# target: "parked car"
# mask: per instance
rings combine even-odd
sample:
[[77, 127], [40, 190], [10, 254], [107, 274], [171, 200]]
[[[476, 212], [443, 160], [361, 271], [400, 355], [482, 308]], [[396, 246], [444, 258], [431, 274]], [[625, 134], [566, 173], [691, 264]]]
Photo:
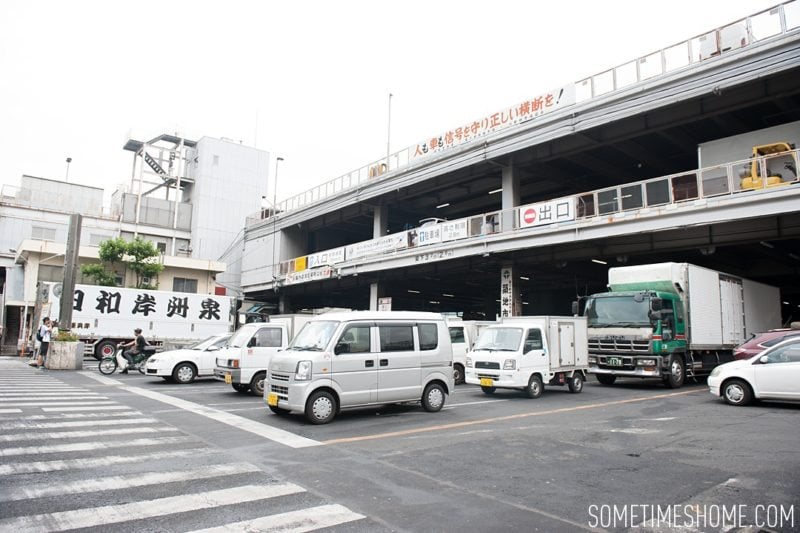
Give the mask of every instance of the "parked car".
[[783, 341], [746, 360], [739, 360], [723, 364], [714, 369], [707, 380], [711, 394], [722, 398], [731, 405], [746, 405], [754, 399], [789, 400], [800, 400], [800, 337]]
[[770, 347], [790, 338], [800, 338], [800, 322], [793, 322], [790, 328], [773, 329], [765, 332], [756, 334], [750, 339], [738, 346], [734, 351], [734, 357], [738, 360], [748, 359]]
[[181, 384], [191, 383], [198, 377], [213, 377], [217, 351], [224, 347], [231, 336], [230, 332], [211, 336], [196, 344], [184, 349], [173, 350], [157, 353], [148, 360], [146, 366], [146, 374], [150, 376], [158, 376], [168, 381], [174, 381]]

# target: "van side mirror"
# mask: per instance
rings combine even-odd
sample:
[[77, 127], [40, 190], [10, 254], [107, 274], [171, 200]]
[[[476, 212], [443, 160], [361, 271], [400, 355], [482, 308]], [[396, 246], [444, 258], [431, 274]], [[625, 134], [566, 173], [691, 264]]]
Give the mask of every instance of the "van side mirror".
[[349, 353], [350, 351], [350, 344], [345, 342], [341, 342], [337, 343], [334, 349], [334, 354], [338, 355], [342, 353]]
[[250, 338], [247, 344], [247, 347], [252, 347], [256, 346], [256, 338], [255, 336]]
[[218, 351], [220, 348], [217, 346], [209, 346], [211, 347], [207, 348], [207, 351]]
[[663, 302], [661, 298], [651, 298], [650, 303], [650, 309], [654, 312], [661, 311], [663, 307]]
[[769, 363], [769, 357], [768, 355], [764, 355], [759, 358], [759, 362], [763, 364], [765, 364]]
[[576, 301], [573, 301], [571, 305], [572, 305], [571, 309], [574, 316], [578, 316], [579, 310], [579, 303], [576, 299]]

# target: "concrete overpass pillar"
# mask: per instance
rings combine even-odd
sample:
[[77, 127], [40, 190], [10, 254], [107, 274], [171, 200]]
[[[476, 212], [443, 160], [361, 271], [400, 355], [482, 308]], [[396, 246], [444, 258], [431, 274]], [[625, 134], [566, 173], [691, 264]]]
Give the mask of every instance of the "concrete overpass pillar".
[[291, 307], [289, 297], [285, 294], [281, 293], [279, 295], [278, 310], [278, 314], [291, 314]]
[[378, 238], [387, 235], [388, 217], [388, 207], [383, 205], [374, 207], [373, 228], [373, 238]]
[[381, 295], [381, 288], [379, 283], [375, 282], [370, 284], [369, 307], [370, 311], [378, 311], [378, 300]]
[[518, 172], [512, 162], [507, 166], [503, 167], [502, 172], [502, 203], [501, 230], [504, 232], [513, 230], [514, 218], [514, 209], [520, 205], [520, 181]]

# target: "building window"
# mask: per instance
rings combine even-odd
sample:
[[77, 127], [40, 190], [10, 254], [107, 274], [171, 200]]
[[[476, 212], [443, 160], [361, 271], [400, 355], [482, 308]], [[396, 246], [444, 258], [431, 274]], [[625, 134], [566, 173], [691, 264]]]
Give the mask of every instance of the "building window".
[[63, 282], [63, 266], [45, 265], [39, 265], [38, 279], [39, 281], [58, 282]]
[[166, 252], [167, 244], [163, 242], [157, 242], [156, 244], [156, 248], [163, 254], [167, 253]]
[[177, 292], [192, 293], [197, 293], [197, 285], [198, 281], [195, 279], [180, 278], [176, 277], [173, 280], [173, 291]]
[[214, 166], [218, 166], [219, 164], [219, 156], [217, 155], [213, 155], [213, 160], [212, 165]]
[[98, 246], [104, 241], [109, 239], [110, 237], [104, 235], [98, 234], [90, 234], [89, 243], [92, 246]]
[[56, 230], [52, 228], [48, 228], [33, 226], [31, 232], [31, 238], [37, 240], [45, 240], [54, 241], [56, 234]]

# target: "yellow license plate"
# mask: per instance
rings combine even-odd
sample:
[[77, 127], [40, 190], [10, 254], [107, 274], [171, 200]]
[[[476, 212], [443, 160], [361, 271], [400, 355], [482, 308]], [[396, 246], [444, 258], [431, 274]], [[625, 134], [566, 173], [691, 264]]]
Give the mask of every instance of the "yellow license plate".
[[268, 405], [273, 406], [277, 406], [278, 404], [278, 395], [275, 393], [269, 393], [267, 397], [267, 401]]
[[225, 374], [224, 380], [226, 384], [232, 384], [232, 378], [231, 374]]
[[485, 387], [490, 387], [494, 386], [494, 381], [490, 378], [481, 378], [480, 381], [480, 386]]

